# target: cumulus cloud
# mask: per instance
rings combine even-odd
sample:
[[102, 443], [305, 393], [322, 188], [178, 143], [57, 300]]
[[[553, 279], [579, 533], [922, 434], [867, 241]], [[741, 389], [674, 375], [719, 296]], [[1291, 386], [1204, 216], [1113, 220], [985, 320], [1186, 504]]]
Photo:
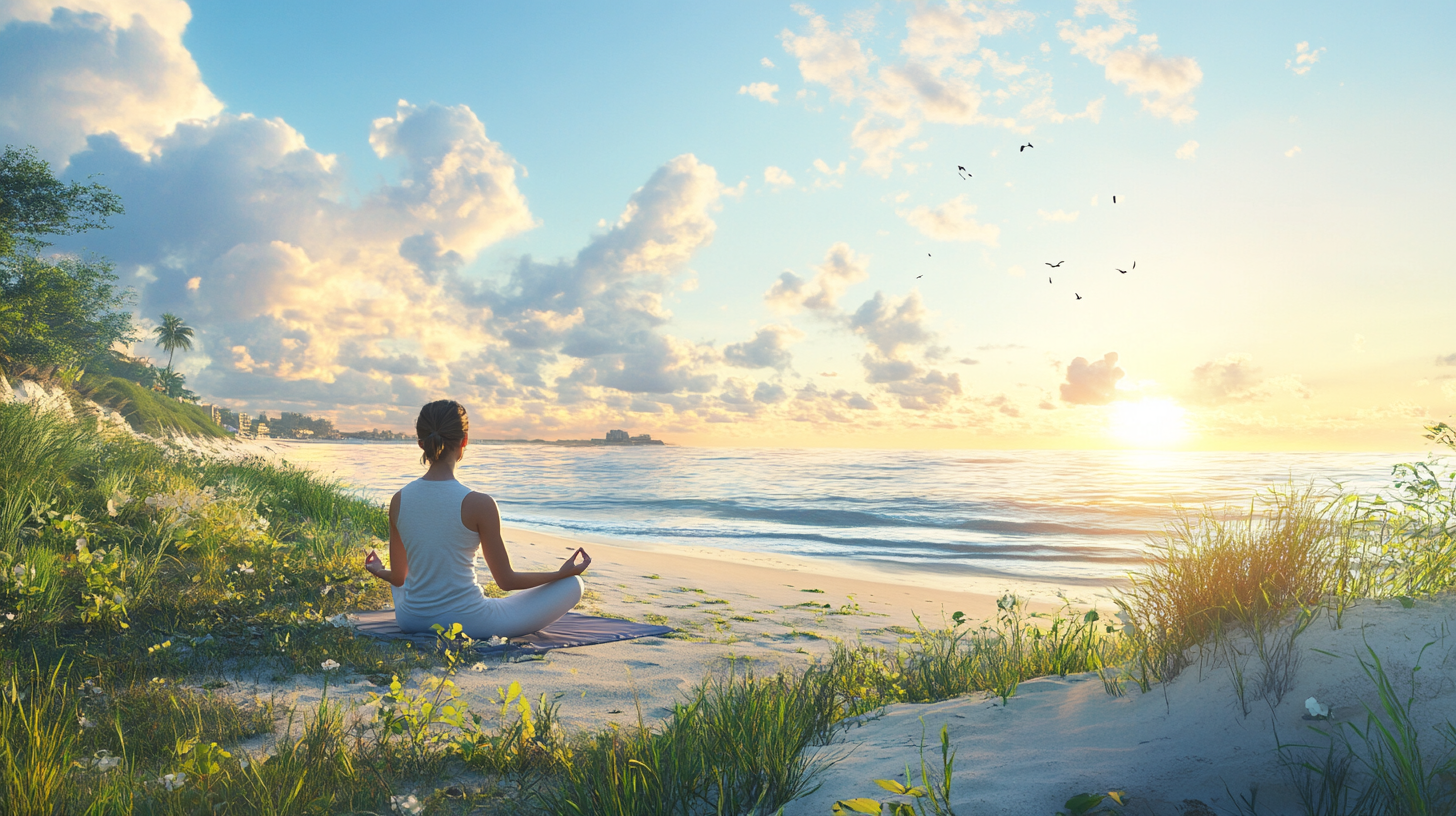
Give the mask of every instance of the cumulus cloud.
[[764, 179], [766, 183], [775, 187], [790, 186], [794, 185], [795, 181], [786, 171], [776, 166], [768, 166], [764, 172]]
[[760, 59], [760, 64], [764, 67], [769, 68], [773, 68], [776, 66], [769, 57], [764, 57]]
[[33, 0], [0, 4], [0, 110], [0, 143], [36, 145], [43, 157], [60, 167], [92, 134], [113, 133], [131, 151], [147, 157], [158, 140], [169, 135], [179, 122], [213, 116], [224, 107], [202, 81], [199, 69], [181, 40], [192, 13], [183, 0], [75, 0], [62, 6]]
[[1295, 74], [1301, 76], [1307, 74], [1318, 61], [1320, 56], [1327, 48], [1322, 47], [1311, 50], [1309, 41], [1303, 41], [1296, 44], [1295, 49], [1295, 55], [1286, 61], [1286, 67]]
[[[990, 103], [998, 102], [1002, 96], [1030, 95], [1031, 85], [1025, 82], [1026, 66], [1002, 59], [994, 50], [981, 47], [982, 38], [1029, 26], [1035, 19], [1031, 13], [1015, 9], [955, 1], [945, 5], [915, 4], [906, 15], [906, 36], [900, 44], [900, 60], [878, 60], [857, 38], [867, 27], [853, 16], [838, 28], [807, 6], [795, 6], [806, 22], [801, 31], [783, 30], [779, 38], [786, 52], [797, 61], [804, 82], [826, 86], [833, 101], [859, 106], [861, 113], [851, 132], [851, 143], [863, 154], [862, 169], [887, 176], [900, 156], [900, 146], [918, 135], [923, 122], [1017, 127], [1016, 119], [987, 112]], [[992, 77], [1003, 85], [995, 91], [986, 90], [979, 79], [983, 66], [990, 66]]]
[[1283, 153], [1287, 157], [1292, 158], [1298, 154], [1302, 151], [1301, 147], [1296, 145]]
[[1051, 222], [1071, 222], [1076, 221], [1080, 213], [1077, 211], [1068, 212], [1059, 209], [1054, 211], [1049, 211], [1038, 209], [1037, 213], [1043, 220]]
[[779, 90], [779, 85], [765, 82], [755, 82], [740, 87], [737, 93], [741, 95], [745, 94], [753, 97], [758, 100], [772, 104], [777, 104], [778, 100], [774, 96]]
[[1081, 357], [1075, 358], [1067, 368], [1066, 381], [1060, 385], [1060, 397], [1065, 402], [1077, 405], [1107, 405], [1116, 398], [1116, 383], [1125, 376], [1125, 372], [1117, 366], [1118, 354], [1110, 351], [1100, 360], [1093, 362]]
[[972, 217], [976, 211], [976, 206], [968, 203], [962, 194], [933, 209], [924, 205], [910, 209], [900, 209], [896, 211], [906, 222], [928, 237], [943, 241], [976, 241], [992, 246], [997, 246], [999, 235], [999, 226], [992, 224], [980, 224]]
[[759, 329], [751, 340], [728, 345], [724, 350], [724, 361], [730, 365], [747, 368], [767, 368], [784, 369], [791, 363], [792, 356], [786, 348], [793, 342], [803, 337], [803, 333], [793, 327], [777, 325], [770, 325]]
[[838, 307], [838, 300], [849, 286], [867, 278], [867, 257], [855, 252], [845, 242], [838, 242], [829, 249], [823, 262], [816, 268], [812, 279], [806, 280], [786, 270], [764, 295], [765, 301], [776, 311], [790, 313], [805, 309], [826, 314], [835, 312]]
[[1200, 144], [1194, 140], [1189, 140], [1179, 147], [1175, 153], [1176, 158], [1184, 160], [1192, 160], [1196, 159], [1196, 154]]
[[1071, 51], [1104, 68], [1105, 78], [1114, 84], [1123, 86], [1128, 94], [1141, 96], [1144, 109], [1157, 116], [1181, 123], [1194, 120], [1198, 112], [1193, 108], [1193, 92], [1202, 81], [1202, 70], [1192, 57], [1169, 57], [1162, 55], [1156, 33], [1139, 36], [1136, 43], [1118, 48], [1124, 39], [1138, 34], [1134, 17], [1121, 0], [1101, 0], [1086, 2], [1079, 0], [1074, 13], [1079, 20], [1094, 15], [1110, 17], [1110, 23], [1084, 28], [1081, 23], [1066, 19], [1058, 23], [1060, 38], [1071, 46]]
[[1307, 399], [1313, 394], [1296, 376], [1265, 378], [1249, 354], [1231, 353], [1218, 360], [1205, 362], [1194, 368], [1192, 374], [1192, 388], [1188, 397], [1195, 401], [1213, 405], [1228, 403], [1260, 401], [1281, 393]]

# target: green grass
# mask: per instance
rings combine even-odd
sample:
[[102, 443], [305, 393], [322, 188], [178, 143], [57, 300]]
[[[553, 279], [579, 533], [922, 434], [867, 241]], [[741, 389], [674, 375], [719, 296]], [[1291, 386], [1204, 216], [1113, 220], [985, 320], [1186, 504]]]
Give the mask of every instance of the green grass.
[[172, 399], [126, 379], [98, 374], [86, 374], [78, 384], [78, 390], [85, 396], [104, 406], [120, 412], [135, 430], [159, 437], [178, 432], [209, 438], [229, 438], [230, 434], [213, 422], [207, 412], [198, 406]]
[[[1053, 615], [1029, 615], [1012, 595], [1002, 599], [997, 618], [977, 626], [958, 614], [939, 626], [889, 627], [903, 637], [892, 647], [838, 642], [805, 670], [769, 676], [709, 675], [659, 723], [568, 732], [559, 725], [555, 701], [528, 701], [518, 687], [484, 711], [466, 711], [451, 689], [456, 653], [380, 646], [326, 622], [339, 612], [389, 603], [383, 584], [363, 578], [357, 565], [387, 529], [384, 511], [338, 484], [282, 463], [201, 459], [13, 405], [0, 411], [0, 609], [18, 613], [0, 632], [0, 739], [0, 811], [7, 813], [279, 814], [389, 812], [391, 798], [413, 790], [435, 812], [589, 814], [767, 814], [813, 787], [817, 769], [805, 748], [826, 743], [846, 719], [898, 702], [925, 703], [983, 691], [1013, 702], [1019, 685], [1035, 677], [1098, 671], [1114, 694], [1128, 678], [1144, 687], [1171, 678], [1190, 653], [1242, 626], [1270, 632], [1324, 614], [1334, 625], [1355, 597], [1417, 597], [1443, 591], [1456, 579], [1456, 548], [1450, 537], [1456, 488], [1416, 465], [1397, 474], [1396, 491], [1379, 502], [1303, 491], [1269, 494], [1244, 517], [1208, 512], [1180, 517], [1119, 603], [1128, 627], [1068, 606]], [[1379, 792], [1379, 812], [1413, 813], [1452, 768], [1448, 753], [1419, 757], [1408, 708], [1376, 662], [1367, 668], [1384, 701], [1363, 726], [1335, 735], [1320, 771]], [[241, 703], [228, 693], [226, 678], [244, 670], [280, 678], [319, 672], [327, 659], [383, 685], [422, 669], [430, 675], [422, 686], [393, 686], [369, 715], [351, 721], [335, 703], [290, 713], [279, 730], [269, 705]], [[715, 637], [732, 641], [731, 622], [751, 620], [704, 596], [716, 609]], [[272, 757], [244, 757], [237, 743], [265, 734], [277, 743]], [[166, 774], [187, 775], [176, 792], [157, 782]], [[829, 613], [829, 605], [807, 602], [789, 607]], [[793, 628], [785, 637], [822, 638]], [[839, 612], [857, 613], [852, 597]]]

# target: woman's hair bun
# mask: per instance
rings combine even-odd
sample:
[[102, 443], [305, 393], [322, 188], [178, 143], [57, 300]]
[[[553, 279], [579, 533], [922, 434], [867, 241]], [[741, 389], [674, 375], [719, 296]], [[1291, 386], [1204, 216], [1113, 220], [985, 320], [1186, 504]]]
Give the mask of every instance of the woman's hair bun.
[[468, 418], [465, 408], [455, 400], [437, 400], [423, 406], [416, 423], [416, 433], [423, 447], [422, 463], [435, 463], [448, 451], [459, 447], [468, 430]]

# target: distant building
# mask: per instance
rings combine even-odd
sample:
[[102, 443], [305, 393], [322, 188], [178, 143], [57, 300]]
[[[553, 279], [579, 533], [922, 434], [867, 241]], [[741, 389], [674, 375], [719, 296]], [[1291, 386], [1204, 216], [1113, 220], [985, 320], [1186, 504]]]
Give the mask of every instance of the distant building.
[[589, 441], [595, 445], [625, 445], [629, 446], [652, 445], [664, 445], [664, 441], [652, 439], [647, 433], [631, 437], [628, 431], [620, 430], [609, 430], [604, 439], [593, 439]]
[[247, 437], [252, 434], [252, 427], [251, 416], [246, 413], [239, 413], [237, 416], [238, 424], [237, 424], [239, 436]]
[[258, 438], [268, 438], [270, 435], [270, 430], [268, 425], [264, 418], [260, 418], [258, 422], [254, 424], [254, 435]]

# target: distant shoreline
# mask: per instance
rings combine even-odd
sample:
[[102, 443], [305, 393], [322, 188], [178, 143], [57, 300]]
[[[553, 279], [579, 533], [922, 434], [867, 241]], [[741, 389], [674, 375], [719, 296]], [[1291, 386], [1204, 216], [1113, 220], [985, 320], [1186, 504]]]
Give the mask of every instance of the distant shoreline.
[[[654, 440], [653, 444], [627, 443], [605, 443], [588, 440], [544, 440], [510, 439], [504, 440], [471, 438], [470, 443], [476, 445], [536, 445], [564, 447], [617, 448], [655, 447], [673, 446], [671, 444]], [[374, 439], [342, 438], [335, 439], [271, 437], [240, 440], [255, 442], [282, 442], [312, 444], [399, 444], [416, 445], [416, 439], [398, 439], [394, 440]]]

